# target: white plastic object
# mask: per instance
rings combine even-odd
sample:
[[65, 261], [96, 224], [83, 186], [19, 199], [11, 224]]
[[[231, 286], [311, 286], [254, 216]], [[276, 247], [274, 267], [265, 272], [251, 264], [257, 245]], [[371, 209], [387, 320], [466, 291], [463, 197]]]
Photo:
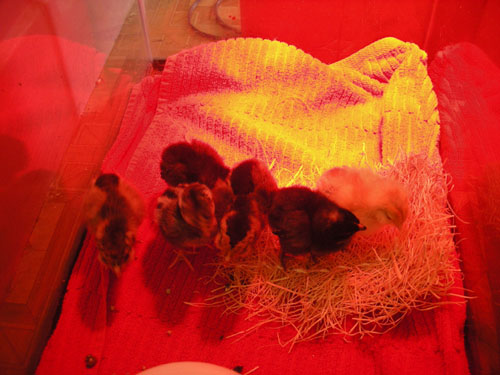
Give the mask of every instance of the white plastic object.
[[138, 375], [237, 375], [237, 373], [229, 369], [212, 364], [209, 363], [185, 361], [186, 362], [175, 362], [161, 365], [151, 368], [139, 373]]

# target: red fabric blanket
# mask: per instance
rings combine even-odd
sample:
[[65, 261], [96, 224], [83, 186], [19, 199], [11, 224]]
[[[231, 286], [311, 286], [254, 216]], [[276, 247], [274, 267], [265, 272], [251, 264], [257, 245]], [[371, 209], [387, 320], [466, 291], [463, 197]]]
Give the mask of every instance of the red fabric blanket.
[[[145, 196], [151, 211], [156, 197], [166, 187], [159, 177], [159, 161], [162, 149], [171, 142], [195, 136], [214, 145], [229, 165], [246, 157], [273, 158], [289, 168], [292, 176], [299, 164], [313, 177], [314, 166], [331, 167], [336, 159], [351, 165], [364, 156], [381, 161], [392, 159], [399, 150], [393, 139], [401, 140], [407, 151], [424, 151], [431, 157], [437, 157], [436, 146], [438, 132], [436, 102], [426, 71], [425, 56], [416, 46], [393, 39], [386, 39], [335, 65], [327, 66], [294, 48], [278, 42], [240, 39], [201, 46], [169, 59], [162, 76], [147, 78], [134, 89], [119, 135], [104, 163], [103, 170], [116, 172], [134, 183]], [[188, 255], [195, 271], [182, 262], [168, 269], [175, 256], [149, 217], [138, 232], [137, 259], [129, 265], [119, 280], [102, 270], [98, 263], [93, 238], [87, 237], [71, 276], [59, 323], [46, 348], [37, 370], [37, 374], [117, 374], [134, 373], [163, 363], [179, 361], [204, 361], [231, 368], [243, 365], [243, 373], [257, 368], [254, 374], [468, 374], [463, 339], [465, 305], [444, 305], [436, 310], [410, 313], [398, 327], [380, 336], [347, 339], [339, 335], [295, 345], [291, 352], [278, 344], [277, 330], [264, 326], [246, 336], [227, 337], [253, 325], [242, 310], [239, 314], [225, 314], [222, 308], [199, 308], [184, 302], [203, 302], [215, 286], [207, 280], [213, 273], [214, 249], [199, 249], [197, 255]], [[98, 363], [91, 370], [84, 367], [87, 354], [96, 357]], [[287, 328], [279, 330], [280, 336], [287, 336]]]
[[449, 199], [458, 217], [456, 221], [457, 231], [457, 241], [462, 261], [462, 268], [465, 275], [464, 284], [470, 296], [475, 297], [468, 303], [468, 321], [466, 325], [467, 340], [471, 362], [471, 372], [479, 374], [493, 374], [500, 373], [500, 298], [500, 275], [498, 271], [500, 264], [500, 220], [498, 216], [498, 209], [500, 202], [500, 69], [492, 63], [486, 54], [477, 47], [467, 42], [449, 47], [438, 53], [429, 70], [429, 74], [432, 79], [438, 96], [441, 121], [441, 134], [440, 151], [444, 161], [444, 167], [452, 177], [453, 188], [449, 194]]

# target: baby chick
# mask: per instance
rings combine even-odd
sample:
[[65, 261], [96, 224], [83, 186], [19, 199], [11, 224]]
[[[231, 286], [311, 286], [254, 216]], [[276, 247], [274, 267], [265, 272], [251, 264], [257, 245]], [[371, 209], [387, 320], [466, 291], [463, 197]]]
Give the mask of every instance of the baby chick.
[[272, 194], [278, 189], [276, 181], [270, 172], [266, 164], [259, 160], [254, 158], [243, 161], [231, 171], [230, 179], [231, 187], [235, 195], [255, 194], [255, 198], [257, 201], [261, 210], [266, 213], [270, 208], [272, 201]]
[[306, 187], [296, 186], [281, 189], [276, 192], [269, 215], [269, 223], [272, 230], [279, 238], [281, 250], [281, 262], [285, 271], [286, 267], [284, 260], [286, 254], [296, 255], [310, 253], [313, 258], [318, 254], [323, 254], [337, 251], [346, 246], [355, 233], [366, 229], [359, 221], [356, 216], [349, 211], [338, 206], [322, 194]]
[[223, 217], [231, 208], [234, 201], [234, 195], [228, 179], [224, 180], [219, 179], [211, 190], [212, 195], [215, 206], [215, 216], [219, 224]]
[[181, 184], [201, 183], [210, 189], [215, 207], [215, 215], [218, 223], [229, 209], [233, 201], [233, 195], [228, 178], [230, 170], [224, 163], [221, 156], [209, 145], [197, 140], [192, 140], [191, 143], [187, 142], [179, 142], [171, 145], [164, 149], [160, 166], [162, 179], [170, 186], [177, 186]]
[[192, 140], [191, 143], [185, 142], [179, 142], [171, 145], [164, 149], [160, 166], [162, 179], [170, 186], [176, 186], [180, 184], [187, 184], [197, 182], [202, 183], [212, 190], [218, 180], [226, 180], [229, 174], [230, 170], [224, 163], [220, 155], [209, 145], [197, 140]]
[[133, 247], [135, 243], [137, 230], [144, 217], [145, 211], [145, 204], [140, 194], [123, 179], [115, 174], [101, 174], [95, 181], [88, 194], [84, 207], [86, 221], [89, 231], [94, 234], [98, 249], [98, 258], [101, 263], [112, 270], [116, 275], [120, 275], [122, 267], [130, 261], [133, 256]]
[[225, 260], [229, 260], [234, 254], [245, 255], [255, 244], [265, 226], [265, 216], [260, 210], [256, 200], [251, 195], [237, 195], [230, 211], [225, 214], [222, 219], [220, 225], [219, 230], [214, 240], [215, 245], [221, 252]]
[[158, 198], [155, 213], [155, 218], [162, 233], [168, 241], [175, 245], [183, 247], [196, 247], [205, 245], [211, 243], [217, 230], [217, 222], [215, 214], [215, 206], [211, 191], [208, 187], [203, 184], [197, 183], [191, 183], [168, 187], [161, 197]]
[[277, 189], [277, 184], [266, 165], [262, 162], [256, 159], [249, 159], [239, 164], [232, 170], [230, 178], [232, 190], [235, 196], [234, 201], [229, 211], [225, 214], [221, 220], [219, 230], [215, 238], [215, 245], [222, 253], [225, 259], [228, 260], [235, 254], [244, 255], [254, 247], [262, 231], [267, 226], [267, 214], [271, 205], [272, 199], [272, 195]]
[[329, 169], [320, 178], [317, 184], [318, 190], [340, 206], [353, 212], [367, 229], [363, 234], [372, 234], [388, 223], [400, 228], [408, 215], [408, 199], [406, 191], [399, 183], [394, 180], [380, 176], [368, 169], [358, 169], [347, 167]]

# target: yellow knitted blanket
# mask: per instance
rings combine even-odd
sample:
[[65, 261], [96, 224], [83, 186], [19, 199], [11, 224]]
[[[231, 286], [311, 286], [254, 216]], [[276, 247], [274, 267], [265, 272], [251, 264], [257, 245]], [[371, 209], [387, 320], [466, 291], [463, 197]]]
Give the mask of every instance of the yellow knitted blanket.
[[[280, 185], [290, 184], [299, 169], [302, 176], [301, 182], [313, 186], [320, 173], [329, 168], [340, 165], [358, 166], [365, 163], [374, 164], [392, 162], [399, 153], [423, 153], [432, 158], [439, 158], [437, 143], [439, 132], [439, 120], [436, 95], [427, 72], [427, 56], [417, 45], [392, 38], [381, 39], [343, 60], [327, 65], [294, 47], [278, 41], [239, 38], [200, 46], [180, 53], [168, 59], [162, 77], [157, 111], [151, 126], [158, 128], [154, 139], [143, 139], [143, 142], [153, 142], [163, 147], [174, 141], [196, 138], [213, 145], [230, 165], [249, 157], [255, 156], [280, 169], [277, 177]], [[158, 161], [159, 153], [155, 147], [150, 147], [152, 163]]]

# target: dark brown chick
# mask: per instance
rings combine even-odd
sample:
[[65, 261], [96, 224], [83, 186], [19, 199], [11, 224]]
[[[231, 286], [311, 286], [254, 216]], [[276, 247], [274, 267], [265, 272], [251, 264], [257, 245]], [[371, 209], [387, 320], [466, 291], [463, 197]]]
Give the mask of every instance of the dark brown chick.
[[241, 256], [246, 254], [252, 250], [267, 222], [266, 216], [260, 209], [254, 195], [249, 194], [247, 195], [240, 195], [236, 196], [231, 208], [223, 217], [220, 223], [219, 228], [214, 240], [214, 244], [220, 251], [225, 260], [230, 260], [235, 253]]
[[217, 222], [215, 214], [215, 206], [211, 191], [207, 186], [199, 183], [192, 183], [190, 184], [182, 184], [175, 187], [168, 187], [161, 197], [158, 198], [157, 205], [155, 212], [155, 218], [162, 233], [168, 241], [177, 246], [186, 247], [196, 247], [206, 245], [211, 243], [217, 230]]
[[305, 187], [296, 186], [281, 189], [276, 192], [269, 215], [269, 223], [272, 230], [279, 238], [281, 253], [280, 257], [284, 269], [287, 269], [283, 258], [287, 255], [311, 254], [313, 256], [338, 251], [348, 244], [351, 238], [356, 232], [366, 229], [351, 212], [338, 206], [322, 194]]
[[258, 159], [253, 158], [244, 161], [237, 165], [231, 172], [230, 179], [231, 187], [235, 195], [254, 194], [260, 209], [264, 212], [267, 213], [271, 206], [273, 193], [278, 189], [276, 181], [269, 170], [266, 164]]
[[133, 247], [135, 243], [137, 230], [144, 217], [145, 211], [145, 204], [139, 192], [117, 175], [112, 173], [101, 175], [96, 179], [87, 196], [84, 208], [86, 222], [88, 229], [95, 237], [98, 249], [98, 258], [101, 263], [110, 269], [119, 277], [123, 266], [129, 262], [133, 256]]
[[161, 173], [161, 177], [169, 186], [176, 186], [180, 184], [188, 184], [196, 182], [206, 185], [210, 189], [214, 188], [218, 180], [226, 180], [229, 174], [230, 170], [224, 163], [221, 156], [209, 145], [197, 140], [193, 140], [190, 142], [179, 142], [171, 145], [163, 150], [160, 167]]
[[227, 261], [235, 254], [243, 256], [253, 249], [262, 231], [267, 226], [267, 216], [272, 200], [272, 195], [277, 189], [277, 184], [266, 165], [257, 159], [249, 159], [239, 164], [232, 170], [230, 178], [232, 190], [235, 196], [234, 201], [230, 209], [221, 219], [218, 233], [215, 238], [215, 245], [219, 250]]
[[234, 201], [234, 195], [228, 179], [224, 180], [219, 179], [211, 190], [212, 195], [215, 206], [215, 215], [218, 223], [220, 223], [223, 217], [226, 213], [230, 211]]

